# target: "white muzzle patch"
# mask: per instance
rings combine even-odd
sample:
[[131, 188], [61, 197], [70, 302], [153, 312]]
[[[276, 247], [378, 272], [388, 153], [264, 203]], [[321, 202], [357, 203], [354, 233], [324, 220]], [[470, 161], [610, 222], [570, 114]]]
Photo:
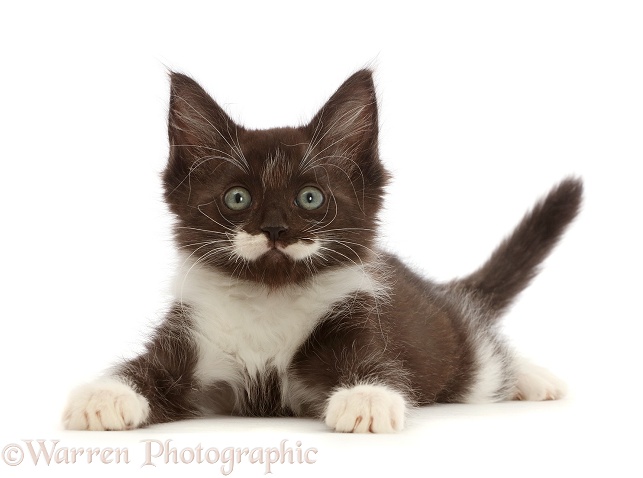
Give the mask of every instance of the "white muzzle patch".
[[[252, 261], [256, 260], [271, 249], [270, 240], [263, 234], [249, 234], [244, 231], [240, 231], [234, 236], [233, 243], [233, 251], [235, 255], [248, 261]], [[295, 261], [302, 261], [316, 254], [320, 248], [319, 240], [315, 239], [312, 241], [298, 241], [285, 247], [277, 246], [280, 251]]]

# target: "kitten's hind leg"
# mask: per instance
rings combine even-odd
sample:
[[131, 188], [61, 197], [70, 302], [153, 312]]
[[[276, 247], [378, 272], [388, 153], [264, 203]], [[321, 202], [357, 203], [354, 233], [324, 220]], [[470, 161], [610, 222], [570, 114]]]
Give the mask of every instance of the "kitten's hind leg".
[[544, 368], [536, 365], [524, 359], [518, 359], [516, 370], [516, 384], [512, 399], [517, 400], [537, 401], [552, 400], [563, 398], [566, 392], [566, 386], [563, 381]]

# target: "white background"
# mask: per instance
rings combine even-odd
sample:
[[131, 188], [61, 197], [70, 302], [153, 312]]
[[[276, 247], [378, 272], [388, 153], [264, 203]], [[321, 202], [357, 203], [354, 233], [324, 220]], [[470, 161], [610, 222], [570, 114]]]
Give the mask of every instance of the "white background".
[[[13, 469], [0, 462], [0, 476], [85, 476], [89, 473], [218, 476], [218, 464], [143, 466], [143, 439], [172, 439], [182, 447], [277, 446], [282, 439], [319, 449], [315, 465], [280, 466], [273, 476], [472, 476], [641, 476], [641, 326], [641, 163], [643, 156], [643, 18], [638, 2], [560, 1], [529, 2], [277, 2], [244, 2], [106, 3], [26, 2], [0, 7], [0, 209], [2, 220], [0, 259], [1, 336], [0, 448], [25, 439], [59, 439], [61, 447], [129, 447], [132, 464], [116, 466], [33, 466], [28, 459]], [[395, 177], [383, 216], [385, 245], [434, 278], [447, 279], [475, 269], [536, 199], [567, 174], [582, 176], [587, 189], [583, 211], [536, 280], [504, 320], [506, 332], [519, 349], [568, 381], [570, 396], [562, 402], [440, 406], [420, 410], [409, 418], [407, 430], [395, 436], [335, 435], [315, 421], [217, 418], [152, 427], [129, 433], [76, 433], [62, 431], [59, 418], [69, 390], [140, 347], [148, 329], [163, 313], [174, 259], [168, 214], [162, 202], [159, 175], [166, 159], [167, 68], [191, 74], [241, 123], [257, 128], [305, 123], [349, 74], [366, 65], [374, 66], [380, 102], [382, 158]], [[258, 465], [235, 468], [233, 476], [262, 476], [264, 469]]]

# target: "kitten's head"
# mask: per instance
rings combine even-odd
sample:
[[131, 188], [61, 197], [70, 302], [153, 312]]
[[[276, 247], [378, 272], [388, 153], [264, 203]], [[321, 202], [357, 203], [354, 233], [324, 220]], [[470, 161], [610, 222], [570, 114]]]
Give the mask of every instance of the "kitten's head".
[[217, 103], [194, 81], [185, 75], [172, 73], [169, 121], [170, 156], [164, 175], [165, 197], [172, 211], [178, 218], [175, 234], [179, 247], [196, 260], [238, 278], [260, 282], [274, 288], [291, 283], [300, 283], [320, 271], [348, 264], [360, 264], [369, 258], [375, 237], [376, 217], [381, 205], [387, 175], [378, 157], [378, 130], [376, 98], [371, 71], [359, 71], [345, 82], [307, 125], [295, 128], [279, 128], [264, 130], [250, 130], [234, 123]]

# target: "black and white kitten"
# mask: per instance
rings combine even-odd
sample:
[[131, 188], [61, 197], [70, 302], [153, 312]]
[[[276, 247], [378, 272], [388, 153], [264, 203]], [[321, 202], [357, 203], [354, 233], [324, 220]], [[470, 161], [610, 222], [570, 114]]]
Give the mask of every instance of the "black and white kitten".
[[546, 371], [516, 357], [495, 329], [499, 318], [537, 272], [537, 268], [579, 210], [583, 185], [576, 179], [566, 179], [535, 206], [481, 268], [469, 276], [442, 285], [422, 278], [377, 246], [377, 220], [388, 176], [378, 156], [378, 116], [371, 71], [359, 71], [344, 83], [305, 127], [250, 130], [234, 123], [218, 105], [194, 80], [172, 72], [169, 117], [170, 158], [163, 176], [166, 201], [176, 218], [175, 237], [183, 257], [176, 277], [174, 305], [152, 335], [143, 354], [117, 366], [100, 379], [73, 391], [63, 418], [68, 429], [121, 430], [211, 414], [320, 417], [331, 429], [342, 432], [390, 432], [403, 429], [407, 409], [436, 402], [480, 402], [559, 399], [564, 386]]

